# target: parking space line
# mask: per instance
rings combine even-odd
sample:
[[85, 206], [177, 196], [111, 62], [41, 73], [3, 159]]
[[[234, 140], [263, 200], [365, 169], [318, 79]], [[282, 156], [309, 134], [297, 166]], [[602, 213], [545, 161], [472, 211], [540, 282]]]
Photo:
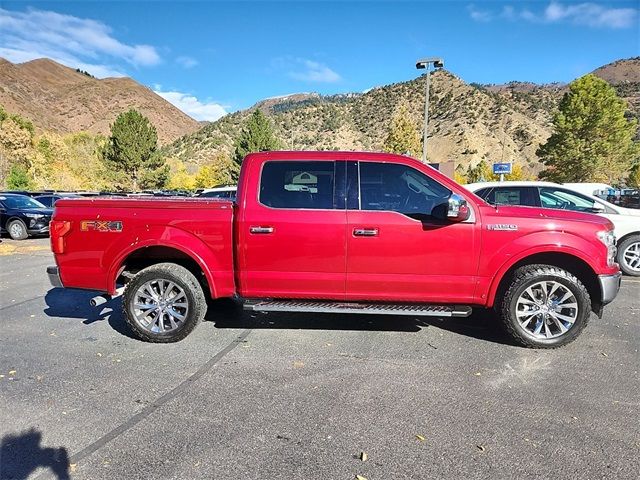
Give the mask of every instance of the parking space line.
[[[245, 340], [252, 330], [248, 329], [243, 331], [240, 335], [229, 344], [210, 359], [194, 373], [168, 392], [130, 418], [124, 423], [113, 429], [103, 436], [69, 458], [69, 463], [77, 463], [81, 460], [89, 456], [102, 447], [136, 425], [153, 413], [165, 404], [176, 397], [210, 370], [225, 356], [233, 350], [241, 343]], [[43, 472], [43, 474], [35, 478], [46, 478], [50, 472]]]

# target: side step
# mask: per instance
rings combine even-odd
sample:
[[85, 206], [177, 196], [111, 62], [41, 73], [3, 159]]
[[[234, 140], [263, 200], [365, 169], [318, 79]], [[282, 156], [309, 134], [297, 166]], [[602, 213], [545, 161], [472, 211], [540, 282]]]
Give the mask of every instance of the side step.
[[291, 312], [365, 314], [392, 315], [428, 316], [439, 317], [468, 317], [472, 312], [472, 308], [468, 306], [458, 305], [399, 304], [379, 303], [364, 303], [329, 301], [281, 300], [247, 300], [244, 304], [244, 310], [267, 312]]

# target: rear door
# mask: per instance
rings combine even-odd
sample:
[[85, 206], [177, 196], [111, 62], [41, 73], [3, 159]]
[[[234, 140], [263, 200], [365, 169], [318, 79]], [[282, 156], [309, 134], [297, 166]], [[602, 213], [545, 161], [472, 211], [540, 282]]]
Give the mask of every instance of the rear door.
[[[350, 189], [348, 193], [347, 228], [347, 298], [353, 300], [373, 300], [427, 302], [471, 302], [475, 288], [479, 245], [476, 225], [473, 219], [463, 223], [455, 223], [445, 220], [447, 204], [451, 191], [422, 171], [407, 165], [392, 163], [360, 161], [349, 166], [348, 177], [359, 188], [359, 194]], [[358, 198], [357, 204], [352, 200]]]
[[261, 171], [253, 170], [249, 178], [259, 177], [259, 185], [252, 184], [247, 187], [250, 195], [257, 195], [257, 199], [245, 197], [243, 214], [238, 223], [239, 248], [240, 292], [244, 297], [311, 298], [344, 299], [346, 274], [346, 215], [344, 195], [344, 162], [325, 160], [280, 160], [267, 160], [262, 166]]

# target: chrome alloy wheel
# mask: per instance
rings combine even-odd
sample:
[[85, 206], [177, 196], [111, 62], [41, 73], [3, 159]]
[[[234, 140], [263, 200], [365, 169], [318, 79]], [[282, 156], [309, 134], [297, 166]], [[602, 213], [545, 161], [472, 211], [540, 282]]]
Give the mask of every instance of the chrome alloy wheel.
[[552, 339], [562, 335], [572, 328], [578, 317], [578, 304], [576, 298], [569, 288], [558, 282], [550, 280], [535, 283], [524, 290], [517, 299], [516, 306], [516, 317], [522, 329], [531, 337], [537, 339]]
[[622, 254], [622, 258], [628, 268], [636, 272], [640, 272], [640, 242], [636, 242], [630, 244], [624, 251]]
[[153, 333], [162, 333], [177, 330], [185, 320], [189, 309], [189, 302], [184, 290], [174, 282], [162, 279], [154, 279], [143, 284], [136, 292], [134, 297], [133, 312], [137, 323], [143, 328]]

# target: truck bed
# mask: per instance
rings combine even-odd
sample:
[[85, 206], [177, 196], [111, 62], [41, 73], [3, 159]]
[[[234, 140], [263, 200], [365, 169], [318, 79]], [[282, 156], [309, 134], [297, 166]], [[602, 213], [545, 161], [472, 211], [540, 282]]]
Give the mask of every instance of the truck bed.
[[[99, 198], [63, 199], [56, 203], [53, 221], [62, 220], [70, 222], [70, 230], [64, 237], [64, 251], [56, 256], [65, 287], [93, 289], [114, 294], [114, 282], [127, 261], [143, 251], [148, 255], [155, 246], [160, 255], [170, 258], [184, 254], [196, 260], [205, 273], [210, 275], [208, 281], [212, 287], [212, 295], [219, 296], [221, 292], [234, 291], [233, 256], [233, 203], [227, 200], [174, 197], [103, 197]], [[213, 291], [214, 280], [217, 291]]]

